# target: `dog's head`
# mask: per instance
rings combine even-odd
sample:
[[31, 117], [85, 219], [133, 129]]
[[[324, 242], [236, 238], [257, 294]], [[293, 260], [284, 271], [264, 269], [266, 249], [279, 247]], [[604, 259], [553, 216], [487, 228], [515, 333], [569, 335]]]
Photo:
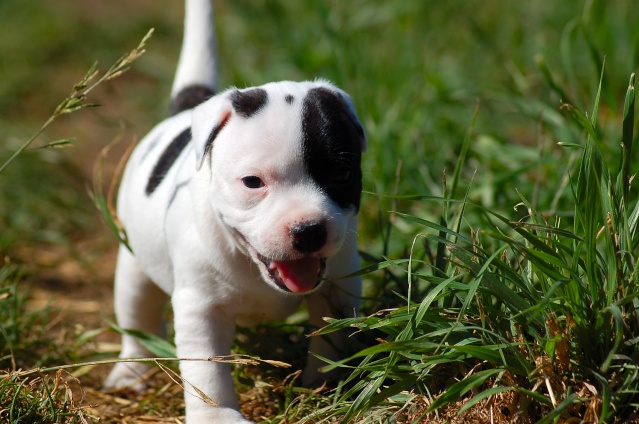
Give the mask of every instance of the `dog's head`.
[[344, 242], [349, 220], [358, 212], [362, 187], [361, 174], [361, 155], [366, 146], [366, 139], [350, 98], [347, 94], [330, 84], [320, 81], [303, 83], [281, 82], [243, 90], [232, 89], [215, 96], [196, 108], [193, 113], [192, 132], [198, 170], [196, 178], [210, 178], [209, 203], [229, 230], [240, 249], [257, 264], [265, 281], [277, 289], [289, 293], [307, 293], [315, 288], [323, 275], [326, 260], [338, 252]]

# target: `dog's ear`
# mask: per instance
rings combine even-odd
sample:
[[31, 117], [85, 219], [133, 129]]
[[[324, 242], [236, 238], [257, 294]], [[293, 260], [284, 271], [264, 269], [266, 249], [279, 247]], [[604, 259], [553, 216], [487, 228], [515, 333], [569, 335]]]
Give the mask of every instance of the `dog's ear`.
[[198, 106], [193, 110], [191, 130], [193, 143], [195, 152], [196, 168], [199, 172], [207, 155], [210, 151], [213, 145], [214, 140], [230, 119], [232, 114], [232, 104], [227, 92], [216, 95]]
[[356, 127], [360, 136], [361, 149], [364, 153], [367, 148], [367, 141], [363, 126], [357, 115], [353, 102], [350, 96], [345, 92], [341, 90], [337, 90], [343, 102], [345, 107], [345, 111], [347, 115], [352, 120]]

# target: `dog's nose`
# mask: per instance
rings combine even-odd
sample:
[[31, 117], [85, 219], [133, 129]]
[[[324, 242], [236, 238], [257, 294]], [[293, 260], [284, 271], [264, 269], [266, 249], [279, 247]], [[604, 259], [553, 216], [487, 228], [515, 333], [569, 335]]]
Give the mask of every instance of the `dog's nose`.
[[320, 221], [308, 221], [296, 224], [290, 229], [290, 236], [292, 240], [293, 248], [301, 253], [308, 254], [318, 251], [326, 244], [327, 238], [327, 230], [324, 222]]

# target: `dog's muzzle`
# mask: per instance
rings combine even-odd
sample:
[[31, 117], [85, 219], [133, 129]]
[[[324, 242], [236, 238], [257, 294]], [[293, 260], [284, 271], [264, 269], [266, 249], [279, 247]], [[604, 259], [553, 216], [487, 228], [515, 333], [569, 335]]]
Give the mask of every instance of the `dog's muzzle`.
[[281, 259], [277, 259], [271, 258], [260, 253], [255, 249], [241, 233], [236, 232], [249, 254], [260, 270], [264, 279], [273, 283], [276, 287], [285, 292], [300, 294], [308, 293], [316, 288], [321, 282], [324, 276], [326, 265], [326, 258], [316, 256], [304, 255], [298, 258], [292, 259], [285, 258]]
[[304, 257], [300, 259], [290, 260], [276, 260], [268, 258], [258, 253], [257, 257], [266, 268], [270, 277], [282, 290], [294, 293], [303, 293], [311, 291], [319, 285], [323, 276], [326, 265], [326, 258]]

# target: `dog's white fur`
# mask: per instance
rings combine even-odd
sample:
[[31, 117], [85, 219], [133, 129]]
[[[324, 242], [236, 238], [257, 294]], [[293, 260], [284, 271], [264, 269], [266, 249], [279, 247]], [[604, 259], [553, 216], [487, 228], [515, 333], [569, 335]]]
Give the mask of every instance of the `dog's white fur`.
[[[316, 186], [303, 169], [299, 149], [301, 114], [299, 107], [284, 107], [284, 93], [303, 98], [310, 88], [323, 87], [342, 94], [355, 120], [352, 105], [345, 94], [324, 81], [301, 83], [284, 82], [268, 84], [262, 87], [269, 95], [269, 104], [252, 119], [234, 119], [228, 93], [219, 94], [192, 110], [182, 112], [162, 122], [141, 141], [130, 158], [122, 180], [118, 201], [118, 214], [127, 232], [133, 254], [125, 247], [120, 248], [115, 279], [115, 309], [120, 327], [162, 334], [163, 307], [169, 298], [173, 309], [177, 353], [179, 358], [204, 358], [229, 355], [236, 324], [252, 325], [266, 319], [281, 319], [293, 312], [304, 297], [308, 302], [311, 325], [317, 327], [336, 310], [351, 316], [357, 308], [361, 282], [358, 277], [339, 279], [359, 268], [356, 238], [357, 216], [354, 210], [339, 208]], [[296, 258], [288, 232], [293, 222], [322, 220], [327, 222], [327, 242], [315, 255], [327, 258], [326, 281], [305, 296], [287, 293], [268, 277], [268, 271], [256, 258], [256, 252], [275, 258]], [[185, 383], [187, 423], [249, 423], [239, 413], [229, 365], [216, 362], [181, 361], [180, 368]], [[216, 88], [214, 28], [210, 0], [187, 0], [184, 41], [172, 93], [174, 97], [184, 88], [194, 84]], [[190, 126], [192, 130], [192, 142], [180, 154], [151, 196], [144, 192], [148, 177], [168, 144]], [[106, 388], [143, 387], [139, 377], [149, 368], [144, 363], [117, 363], [105, 383]], [[133, 337], [125, 335], [122, 341], [121, 358], [146, 357], [151, 354]], [[266, 175], [270, 179], [268, 189], [248, 189], [237, 182], [246, 175]], [[335, 359], [334, 345], [319, 337], [312, 337], [309, 351]], [[319, 378], [320, 361], [310, 354], [302, 377], [306, 384]], [[206, 148], [208, 134], [224, 119], [228, 121], [214, 142], [210, 155]], [[214, 407], [202, 401], [193, 387], [197, 388], [218, 405]]]

